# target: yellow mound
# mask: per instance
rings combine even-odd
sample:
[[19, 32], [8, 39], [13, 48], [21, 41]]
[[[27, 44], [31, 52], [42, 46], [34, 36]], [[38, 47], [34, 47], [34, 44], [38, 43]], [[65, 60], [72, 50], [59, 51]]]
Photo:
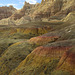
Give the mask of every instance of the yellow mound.
[[63, 19], [64, 22], [68, 22], [66, 21], [70, 22], [73, 21], [71, 22], [75, 22], [75, 11], [70, 13]]

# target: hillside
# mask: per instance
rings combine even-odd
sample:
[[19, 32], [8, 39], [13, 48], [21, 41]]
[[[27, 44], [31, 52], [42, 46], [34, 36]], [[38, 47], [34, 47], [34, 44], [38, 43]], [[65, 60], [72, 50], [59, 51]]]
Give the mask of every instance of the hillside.
[[12, 6], [6, 7], [8, 6], [2, 6], [4, 7], [0, 7], [0, 20], [6, 18], [10, 17], [16, 10], [17, 9]]
[[13, 13], [10, 17], [6, 18], [0, 20], [0, 75], [75, 75], [75, 3], [74, 5], [75, 0], [42, 0], [41, 3], [34, 4], [30, 4], [26, 2], [25, 3], [22, 9], [14, 11], [12, 9]]
[[12, 25], [10, 24], [14, 25], [12, 24], [16, 25], [25, 24], [30, 22], [41, 21], [50, 21], [55, 19], [60, 20], [66, 17], [70, 12], [75, 11], [75, 3], [74, 5], [75, 1], [75, 0], [69, 1], [71, 0], [46, 0], [44, 1], [45, 0], [41, 1], [41, 4], [38, 3], [34, 5], [32, 4], [30, 4], [25, 1], [25, 3], [23, 7], [22, 8], [22, 9], [15, 11], [14, 14], [11, 15], [10, 18], [6, 19], [4, 19], [0, 21], [2, 23], [0, 25]]

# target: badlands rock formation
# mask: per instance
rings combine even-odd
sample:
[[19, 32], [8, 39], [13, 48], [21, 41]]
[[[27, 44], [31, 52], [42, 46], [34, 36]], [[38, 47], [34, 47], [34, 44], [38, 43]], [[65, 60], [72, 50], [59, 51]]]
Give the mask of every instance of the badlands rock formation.
[[[44, 0], [46, 1], [42, 0], [40, 5], [39, 3], [38, 3], [34, 5], [32, 4], [30, 4], [26, 2], [25, 3], [22, 9], [18, 10], [13, 14], [12, 15], [10, 18], [3, 20], [2, 20], [0, 25], [4, 25], [3, 24], [5, 25], [12, 24], [17, 25], [24, 24], [34, 21], [44, 21], [42, 20], [46, 21], [55, 20], [53, 19], [61, 20], [62, 19], [70, 13], [70, 12], [75, 11], [75, 3], [74, 5], [75, 1], [75, 0]], [[4, 21], [8, 21], [6, 22]], [[5, 22], [5, 24], [3, 23]]]
[[10, 17], [0, 20], [0, 75], [75, 75], [75, 0], [42, 0], [41, 3], [38, 3], [34, 5], [26, 2], [25, 3], [22, 9], [18, 10], [15, 11]]
[[10, 17], [16, 10], [13, 6], [8, 6], [10, 7], [4, 6], [2, 7], [0, 7], [0, 20], [6, 18]]
[[24, 16], [28, 16], [29, 15], [32, 8], [34, 8], [34, 7], [33, 3], [32, 5], [26, 2], [25, 3], [22, 9], [19, 10], [14, 13], [11, 17], [12, 19], [16, 20], [22, 18]]

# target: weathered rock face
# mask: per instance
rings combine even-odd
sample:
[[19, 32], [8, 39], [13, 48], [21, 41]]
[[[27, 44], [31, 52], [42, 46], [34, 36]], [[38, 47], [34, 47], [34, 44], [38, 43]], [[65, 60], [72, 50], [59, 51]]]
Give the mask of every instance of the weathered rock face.
[[66, 17], [61, 20], [66, 21], [69, 22], [67, 21], [71, 22], [75, 22], [75, 11], [74, 11], [70, 13], [66, 16]]
[[55, 14], [61, 10], [63, 4], [63, 0], [55, 0], [52, 5], [51, 8], [51, 14]]
[[[42, 1], [40, 4], [32, 5], [26, 2], [25, 3], [24, 7], [20, 10], [17, 11], [10, 17], [9, 18], [0, 20], [0, 58], [0, 75], [75, 75], [75, 11], [74, 4], [75, 0], [42, 0]], [[31, 21], [43, 20], [41, 19], [45, 20], [45, 18], [47, 19], [51, 18], [49, 19], [53, 18], [53, 20], [52, 21], [42, 22], [33, 22]], [[55, 20], [55, 18], [57, 19], [57, 17], [61, 19], [61, 20]], [[31, 23], [28, 23], [29, 22]], [[12, 26], [13, 25], [15, 26]]]
[[11, 17], [11, 19], [17, 20], [18, 19], [22, 18], [24, 16], [28, 16], [30, 12], [32, 7], [33, 7], [35, 6], [28, 3], [26, 1], [22, 9], [15, 12]]
[[8, 6], [10, 7], [3, 6], [5, 7], [0, 7], [0, 20], [6, 18], [10, 17], [16, 10], [13, 6]]
[[[50, 20], [52, 18], [54, 19], [55, 18], [55, 19], [61, 19], [63, 18], [71, 12], [75, 11], [75, 6], [74, 3], [75, 3], [75, 0], [70, 1], [70, 0], [63, 0], [63, 4], [62, 4], [62, 7], [61, 10], [58, 12], [55, 15], [50, 17]], [[53, 17], [54, 17], [54, 18]]]
[[[57, 64], [59, 61], [61, 57], [65, 51], [69, 50], [72, 45], [69, 45], [68, 41], [63, 41], [65, 42], [56, 42], [56, 45], [55, 43], [49, 44], [42, 46], [38, 47], [31, 52], [26, 58], [25, 60], [21, 62], [19, 66], [13, 71], [8, 75], [17, 75], [18, 73], [20, 74], [24, 74], [31, 75], [29, 74], [34, 75], [32, 74], [39, 75], [45, 75], [49, 74], [54, 75], [50, 73], [56, 68]], [[69, 42], [71, 42], [70, 40]]]
[[68, 13], [75, 10], [75, 3], [74, 5], [75, 0], [69, 1], [71, 0], [47, 0], [43, 1], [43, 0], [42, 1], [37, 10], [34, 11], [33, 16], [34, 17], [48, 18], [49, 17], [57, 14], [58, 12], [60, 16], [61, 14], [66, 16]]
[[[31, 21], [35, 22], [33, 21], [43, 21], [43, 20], [45, 17], [48, 21], [53, 20], [55, 19], [60, 20], [64, 18], [66, 16], [71, 12], [75, 11], [75, 3], [74, 5], [75, 1], [75, 0], [44, 0], [46, 1], [42, 0], [42, 2], [40, 4], [38, 3], [34, 5], [32, 4], [30, 4], [26, 2], [25, 3], [22, 9], [18, 10], [8, 19], [5, 19], [0, 22], [0, 25], [6, 25], [4, 24], [5, 22], [7, 26], [9, 24], [8, 21], [9, 20], [10, 24], [19, 25], [31, 22]], [[8, 17], [9, 16], [12, 15], [7, 13]], [[3, 14], [1, 17], [2, 19]]]
[[[60, 60], [64, 52], [69, 50], [71, 47], [75, 46], [75, 24], [69, 21], [68, 24], [62, 23], [61, 22], [59, 23], [54, 22], [52, 23], [47, 22], [45, 23], [46, 22], [41, 23], [37, 22], [36, 24], [36, 22], [32, 23], [28, 24], [30, 23], [24, 25], [14, 26], [10, 28], [10, 26], [8, 26], [4, 28], [4, 26], [2, 27], [2, 31], [0, 27], [0, 38], [1, 38], [5, 39], [4, 38], [8, 39], [6, 38], [12, 38], [9, 40], [12, 40], [12, 41], [9, 42], [8, 40], [3, 42], [0, 47], [1, 47], [0, 54], [1, 54], [0, 61], [0, 75], [4, 75], [6, 74], [13, 75], [17, 75], [17, 74], [21, 75], [25, 74], [23, 75], [48, 75], [52, 73], [50, 72], [53, 72], [57, 67], [58, 63]], [[25, 36], [30, 35], [34, 35], [34, 36], [38, 34], [42, 36], [34, 37], [30, 39]], [[75, 73], [73, 73], [74, 71], [72, 67], [72, 70], [68, 70], [69, 71], [73, 71], [72, 72], [74, 75]], [[3, 47], [4, 42], [6, 42], [5, 45], [7, 45]], [[70, 59], [71, 60], [70, 62], [72, 63], [72, 56]], [[58, 68], [62, 70], [63, 70], [63, 68], [63, 67]], [[67, 61], [64, 62], [70, 61], [69, 60], [69, 57]], [[68, 68], [64, 69], [65, 72], [67, 69]], [[51, 29], [52, 29], [52, 31], [48, 31]], [[18, 43], [17, 41], [17, 39], [19, 39]], [[75, 64], [69, 64], [71, 65], [69, 66], [73, 65]], [[25, 40], [27, 39], [27, 41], [23, 41]], [[8, 47], [8, 49], [4, 49], [6, 48]], [[58, 74], [60, 75], [64, 74], [62, 73], [63, 74]], [[44, 34], [45, 35], [41, 35], [42, 34]], [[34, 50], [33, 51], [33, 52], [30, 51]], [[67, 67], [69, 67], [68, 64]], [[71, 16], [70, 14], [69, 17]], [[16, 39], [16, 42], [13, 41], [15, 41]], [[62, 63], [61, 61], [60, 64]], [[43, 33], [47, 33], [45, 34]], [[13, 40], [11, 39], [15, 39]], [[73, 13], [72, 14], [73, 16]], [[40, 47], [37, 47], [38, 46]]]
[[71, 75], [74, 75], [75, 73], [75, 47], [72, 48], [64, 53], [61, 58], [59, 62], [57, 67], [57, 71], [62, 70], [64, 71], [65, 70], [71, 73]]
[[15, 20], [22, 18], [21, 17], [29, 15], [31, 17], [35, 20], [38, 19], [43, 18], [47, 17], [46, 18], [50, 17], [50, 16], [55, 14], [60, 11], [63, 5], [63, 0], [54, 0], [56, 1], [52, 0], [44, 0], [46, 1], [42, 0], [41, 4], [38, 4], [32, 5], [26, 2], [25, 3], [22, 9], [17, 11], [18, 12], [14, 12], [16, 13], [12, 15], [11, 18]]

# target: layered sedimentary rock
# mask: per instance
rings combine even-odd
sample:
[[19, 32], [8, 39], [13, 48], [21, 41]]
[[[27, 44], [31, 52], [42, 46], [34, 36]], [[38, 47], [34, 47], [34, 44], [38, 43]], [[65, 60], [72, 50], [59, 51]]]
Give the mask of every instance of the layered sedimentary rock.
[[[75, 0], [69, 1], [71, 0], [44, 0], [46, 1], [42, 1], [42, 5], [41, 3], [37, 10], [34, 11], [33, 16], [34, 17], [39, 17], [43, 18], [52, 16], [57, 14], [58, 13], [62, 13], [60, 14], [59, 15], [63, 14], [61, 15], [66, 15], [70, 12], [75, 10], [75, 5], [74, 4]], [[40, 10], [40, 8], [41, 8], [41, 9]]]
[[30, 4], [26, 2], [25, 3], [22, 9], [18, 10], [13, 14], [12, 15], [9, 19], [2, 20], [0, 23], [1, 26], [1, 24], [4, 25], [2, 24], [6, 25], [4, 24], [9, 25], [7, 24], [12, 25], [18, 25], [25, 24], [30, 22], [43, 21], [43, 18], [45, 22], [47, 20], [48, 21], [56, 19], [56, 20], [60, 20], [67, 16], [69, 13], [75, 11], [75, 3], [74, 5], [75, 1], [75, 0], [69, 1], [71, 0], [45, 0], [44, 2], [44, 0], [40, 3], [38, 3], [34, 5], [35, 4]]
[[62, 19], [64, 22], [66, 21], [69, 22], [67, 21], [71, 22], [75, 22], [75, 11], [74, 11], [70, 13], [66, 16], [66, 17]]
[[66, 72], [67, 72], [67, 74], [75, 75], [73, 74], [75, 74], [75, 47], [74, 47], [70, 49], [63, 54], [57, 66], [56, 71], [53, 72], [53, 75], [54, 75], [57, 74], [55, 75], [60, 74]]
[[11, 17], [11, 19], [17, 20], [18, 19], [22, 18], [24, 16], [28, 16], [29, 15], [32, 8], [34, 8], [34, 5], [32, 4], [30, 4], [26, 2], [25, 3], [22, 9], [19, 10], [14, 13]]
[[[25, 2], [25, 4], [22, 9], [16, 11], [13, 15], [6, 19], [2, 19], [0, 22], [0, 60], [0, 75], [75, 75], [75, 6], [74, 4], [75, 0], [42, 0], [42, 2], [40, 3], [35, 4], [35, 5]], [[45, 21], [45, 22], [43, 22], [41, 21]], [[47, 20], [47, 23], [46, 21]]]
[[[5, 50], [4, 54], [3, 52], [1, 59], [0, 57], [0, 74], [2, 75], [7, 74], [8, 75], [11, 70], [15, 69], [24, 58], [33, 50], [33, 48], [37, 47], [33, 45], [32, 45], [26, 41], [23, 40], [14, 44], [7, 48], [9, 49]], [[27, 48], [27, 46], [28, 46], [28, 47]], [[11, 51], [12, 51], [12, 52], [11, 53]], [[16, 55], [16, 56], [15, 57], [15, 55]]]
[[[50, 44], [49, 44], [42, 46], [39, 47], [34, 50], [27, 56], [25, 60], [21, 62], [19, 66], [14, 70], [16, 71], [13, 71], [9, 74], [11, 75], [24, 74], [31, 75], [29, 74], [33, 75], [34, 74], [39, 75], [37, 74], [42, 75], [40, 74], [44, 75], [51, 74], [52, 71], [56, 68], [57, 64], [59, 61], [64, 52], [68, 50], [72, 47], [73, 44], [74, 46], [74, 40], [72, 41], [73, 40], [70, 41], [58, 42]], [[70, 46], [68, 42], [71, 42], [72, 44]]]
[[0, 20], [6, 18], [10, 17], [16, 10], [13, 6], [8, 6], [10, 7], [2, 6], [4, 7], [0, 7]]

